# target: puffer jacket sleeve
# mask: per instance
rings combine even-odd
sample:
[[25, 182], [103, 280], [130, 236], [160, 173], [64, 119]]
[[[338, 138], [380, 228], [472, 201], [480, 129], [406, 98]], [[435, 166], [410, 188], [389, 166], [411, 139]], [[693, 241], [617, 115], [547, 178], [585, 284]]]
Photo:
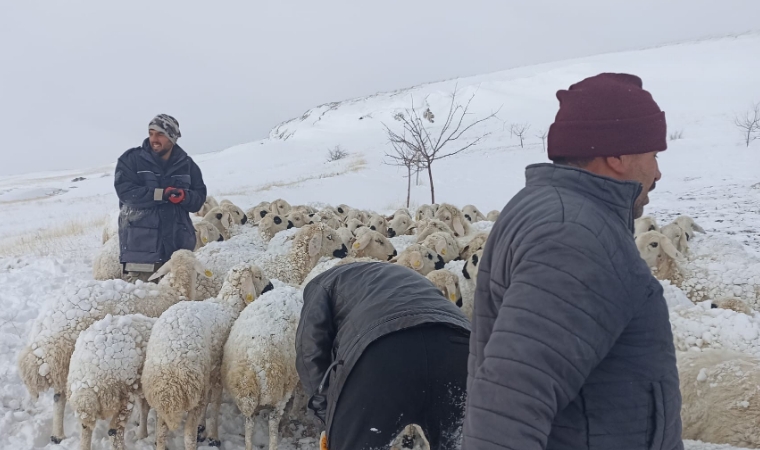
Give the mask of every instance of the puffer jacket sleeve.
[[577, 396], [587, 377], [609, 351], [632, 317], [635, 307], [630, 300], [620, 276], [614, 269], [608, 252], [595, 232], [574, 223], [549, 223], [536, 228], [516, 243], [510, 265], [493, 261], [490, 269], [504, 270], [507, 287], [497, 311], [491, 335], [484, 347], [481, 365], [470, 368], [463, 450], [507, 449], [534, 450], [545, 449], [555, 416]]
[[311, 396], [316, 394], [321, 381], [332, 362], [332, 348], [336, 333], [332, 316], [331, 304], [328, 290], [314, 279], [304, 289], [304, 302], [296, 337], [296, 367], [301, 381], [307, 394]]
[[186, 198], [179, 204], [183, 209], [191, 213], [195, 213], [199, 211], [206, 200], [207, 193], [207, 189], [202, 177], [202, 174], [200, 169], [194, 161], [190, 160], [190, 165], [191, 187], [185, 190]]
[[130, 207], [142, 209], [143, 208], [150, 208], [163, 203], [162, 199], [155, 200], [157, 188], [145, 186], [142, 179], [133, 166], [128, 154], [119, 158], [115, 169], [114, 180], [114, 185], [119, 201]]

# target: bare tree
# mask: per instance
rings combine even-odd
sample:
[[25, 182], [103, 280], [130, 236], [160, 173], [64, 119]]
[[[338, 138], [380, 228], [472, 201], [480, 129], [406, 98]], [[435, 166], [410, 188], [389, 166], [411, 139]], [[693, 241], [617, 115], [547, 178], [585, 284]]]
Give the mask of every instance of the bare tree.
[[406, 207], [410, 207], [412, 169], [416, 169], [418, 174], [421, 169], [420, 164], [421, 162], [419, 154], [413, 149], [401, 143], [392, 141], [391, 142], [394, 152], [385, 154], [386, 157], [390, 158], [390, 162], [386, 162], [385, 164], [397, 166], [404, 166], [407, 170], [407, 190]]
[[457, 87], [455, 86], [448, 111], [442, 124], [439, 129], [428, 129], [414, 107], [414, 101], [413, 97], [411, 108], [404, 113], [395, 114], [394, 119], [402, 123], [403, 130], [399, 134], [384, 123], [389, 141], [395, 149], [399, 146], [408, 148], [410, 152], [419, 158], [416, 166], [427, 171], [430, 183], [431, 203], [435, 203], [435, 188], [433, 179], [432, 166], [435, 161], [453, 156], [466, 150], [477, 144], [491, 133], [485, 133], [475, 137], [462, 137], [470, 130], [477, 125], [496, 117], [497, 111], [485, 117], [475, 120], [465, 125], [464, 122], [475, 94], [470, 97], [464, 105], [457, 103]]
[[734, 123], [741, 131], [744, 140], [748, 148], [752, 140], [760, 139], [760, 102], [754, 104], [750, 110], [749, 110], [742, 116], [737, 115], [734, 119]]
[[510, 131], [511, 135], [517, 135], [520, 141], [521, 148], [524, 148], [524, 136], [527, 131], [530, 127], [530, 125], [526, 123], [527, 124], [519, 124], [513, 123], [510, 127]]
[[538, 134], [535, 136], [542, 140], [542, 147], [544, 152], [546, 152], [546, 140], [548, 136], [548, 131], [544, 130], [540, 130]]
[[331, 162], [346, 158], [348, 156], [348, 152], [345, 151], [338, 145], [332, 149], [328, 149], [328, 155], [327, 162]]

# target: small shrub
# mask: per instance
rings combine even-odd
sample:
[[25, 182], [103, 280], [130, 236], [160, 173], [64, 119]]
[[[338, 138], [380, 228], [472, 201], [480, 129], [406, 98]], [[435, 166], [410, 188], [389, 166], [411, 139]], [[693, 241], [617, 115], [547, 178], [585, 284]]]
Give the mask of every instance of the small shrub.
[[679, 140], [683, 138], [683, 130], [678, 130], [680, 131], [675, 131], [671, 133], [670, 132], [669, 139], [671, 141]]
[[344, 151], [339, 145], [334, 148], [329, 150], [328, 151], [328, 157], [327, 162], [331, 162], [343, 159], [347, 157], [348, 156], [348, 152]]

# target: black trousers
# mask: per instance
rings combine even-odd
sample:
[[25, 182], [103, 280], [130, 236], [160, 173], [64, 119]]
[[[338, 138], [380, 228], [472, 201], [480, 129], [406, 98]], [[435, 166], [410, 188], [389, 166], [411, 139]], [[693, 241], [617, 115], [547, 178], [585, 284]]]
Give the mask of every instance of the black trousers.
[[417, 424], [422, 428], [433, 450], [458, 448], [461, 442], [461, 429], [464, 415], [469, 339], [466, 331], [434, 323], [391, 333], [370, 344], [354, 366], [339, 396], [329, 436], [329, 450], [388, 450], [393, 439], [409, 424]]

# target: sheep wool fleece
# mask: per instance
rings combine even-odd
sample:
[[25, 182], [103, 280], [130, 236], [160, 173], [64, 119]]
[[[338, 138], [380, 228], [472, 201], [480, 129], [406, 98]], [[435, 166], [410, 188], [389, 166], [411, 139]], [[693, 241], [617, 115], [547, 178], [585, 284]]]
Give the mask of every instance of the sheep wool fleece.
[[467, 399], [463, 444], [464, 450], [519, 449], [523, 450], [682, 449], [681, 399], [674, 344], [663, 289], [639, 255], [633, 236], [633, 204], [641, 190], [641, 183], [614, 180], [579, 169], [549, 164], [537, 164], [526, 168], [527, 186], [507, 204], [492, 230], [479, 265], [468, 364]]

